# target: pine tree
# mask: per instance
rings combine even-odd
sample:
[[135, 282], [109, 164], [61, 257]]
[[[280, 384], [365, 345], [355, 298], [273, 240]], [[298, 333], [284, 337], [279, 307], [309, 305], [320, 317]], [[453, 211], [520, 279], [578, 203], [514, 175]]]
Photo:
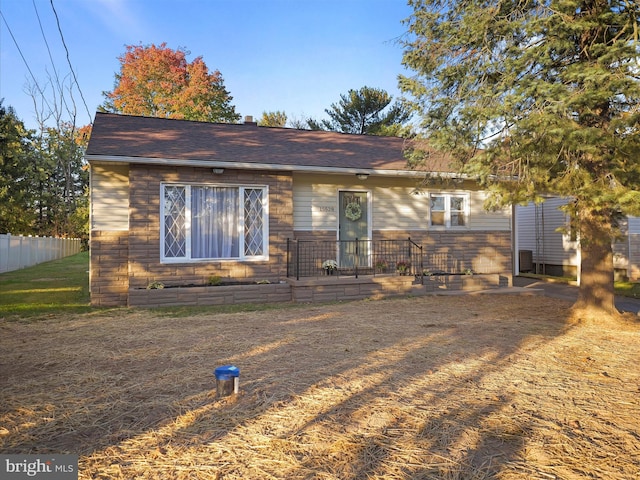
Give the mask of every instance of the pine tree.
[[31, 208], [33, 204], [33, 191], [32, 187], [35, 175], [35, 171], [32, 160], [33, 150], [31, 142], [33, 132], [26, 129], [23, 122], [18, 118], [12, 107], [4, 107], [0, 98], [0, 233], [31, 233], [36, 216]]
[[[578, 227], [582, 256], [579, 298], [576, 306], [614, 315], [612, 240], [617, 236], [617, 219], [622, 215], [640, 215], [640, 50], [639, 33], [640, 3], [632, 0], [517, 0], [498, 1], [464, 0], [412, 0], [413, 13], [407, 20], [408, 32], [404, 40], [403, 64], [416, 74], [400, 76], [400, 88], [411, 95], [429, 143], [453, 154], [461, 170], [477, 179], [492, 192], [490, 207], [540, 199], [541, 194], [554, 194], [571, 198], [567, 210]], [[418, 147], [413, 153], [413, 161], [419, 163], [421, 153]]]
[[[336, 104], [332, 104], [330, 108], [325, 110], [331, 119], [322, 121], [322, 127], [328, 130], [338, 131], [344, 133], [380, 135], [393, 135], [400, 130], [400, 126], [408, 121], [410, 114], [406, 108], [399, 102], [392, 103], [392, 98], [385, 90], [367, 87], [365, 86], [358, 90], [351, 90], [346, 94], [341, 95], [340, 101]], [[315, 129], [311, 123], [311, 128]]]

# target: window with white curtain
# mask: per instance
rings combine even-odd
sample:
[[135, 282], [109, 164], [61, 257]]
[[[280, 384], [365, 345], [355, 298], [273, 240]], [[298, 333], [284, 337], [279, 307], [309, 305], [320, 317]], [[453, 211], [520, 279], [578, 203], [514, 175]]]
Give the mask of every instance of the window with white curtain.
[[267, 187], [244, 186], [184, 185], [162, 184], [161, 224], [162, 232], [161, 252], [162, 260], [166, 262], [177, 261], [194, 261], [218, 259], [266, 259], [268, 255], [267, 206]]
[[464, 194], [430, 194], [430, 226], [450, 228], [451, 227], [463, 227], [467, 226], [468, 212], [468, 196]]

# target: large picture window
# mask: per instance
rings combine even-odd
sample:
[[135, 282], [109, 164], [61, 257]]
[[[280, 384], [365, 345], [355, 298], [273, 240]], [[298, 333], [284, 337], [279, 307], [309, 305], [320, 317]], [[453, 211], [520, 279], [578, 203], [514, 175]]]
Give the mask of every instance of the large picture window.
[[430, 226], [450, 228], [451, 227], [463, 227], [467, 226], [467, 209], [468, 199], [466, 195], [456, 194], [430, 194]]
[[161, 255], [163, 261], [191, 261], [221, 259], [264, 259], [268, 256], [267, 187], [191, 185], [168, 185], [162, 185], [162, 201], [161, 208], [162, 230]]

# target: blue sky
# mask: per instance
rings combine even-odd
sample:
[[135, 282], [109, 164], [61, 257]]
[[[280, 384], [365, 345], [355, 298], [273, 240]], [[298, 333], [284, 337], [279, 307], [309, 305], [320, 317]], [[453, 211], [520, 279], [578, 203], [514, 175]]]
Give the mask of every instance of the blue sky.
[[[190, 51], [188, 62], [200, 55], [210, 70], [220, 70], [238, 113], [259, 118], [263, 111], [284, 110], [290, 118], [312, 117], [318, 120], [326, 117], [324, 110], [349, 90], [365, 86], [382, 88], [398, 99], [397, 76], [404, 71], [401, 64], [402, 48], [396, 40], [407, 31], [402, 21], [412, 13], [405, 0], [53, 0], [72, 66], [85, 101], [74, 88], [73, 96], [78, 106], [78, 125], [90, 123], [97, 108], [105, 100], [101, 92], [113, 89], [115, 74], [121, 66], [117, 58], [125, 52], [125, 45], [166, 43], [172, 49], [183, 47]], [[27, 83], [34, 84], [29, 69], [50, 100], [53, 96], [51, 87], [46, 87], [48, 75], [55, 75], [46, 44], [48, 44], [58, 77], [68, 77], [71, 73], [50, 0], [0, 0], [0, 78], [0, 96], [30, 128], [36, 126], [32, 96], [25, 92]]]

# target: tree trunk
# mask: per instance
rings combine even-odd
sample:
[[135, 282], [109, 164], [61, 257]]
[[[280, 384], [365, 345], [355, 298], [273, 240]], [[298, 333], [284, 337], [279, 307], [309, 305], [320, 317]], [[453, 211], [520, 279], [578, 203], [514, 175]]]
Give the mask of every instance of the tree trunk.
[[614, 302], [614, 276], [611, 227], [611, 219], [591, 212], [581, 212], [580, 220], [581, 272], [578, 300], [573, 308], [587, 310], [593, 314], [618, 315]]

